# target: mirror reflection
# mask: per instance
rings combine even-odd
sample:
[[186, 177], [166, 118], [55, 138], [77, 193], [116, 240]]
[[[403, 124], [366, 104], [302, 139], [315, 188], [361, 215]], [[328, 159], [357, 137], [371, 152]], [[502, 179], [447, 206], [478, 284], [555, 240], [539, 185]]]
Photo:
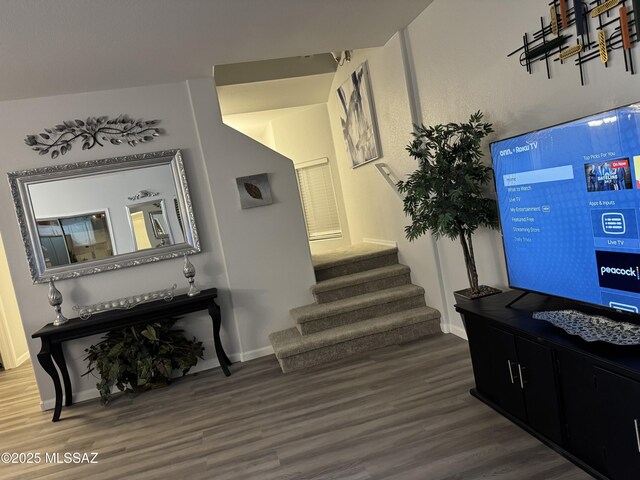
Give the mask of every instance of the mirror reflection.
[[37, 219], [38, 233], [46, 267], [53, 267], [92, 260], [106, 258], [114, 255], [110, 229], [108, 225], [106, 212], [95, 212], [87, 215], [72, 217], [48, 219]]
[[34, 282], [65, 278], [169, 258], [200, 251], [180, 151], [169, 151], [29, 170], [9, 174], [19, 222], [26, 227], [21, 231], [29, 233], [25, 245]]
[[[136, 250], [141, 250], [160, 247], [184, 242], [184, 236], [181, 224], [179, 218], [179, 212], [176, 208], [170, 209], [165, 208], [166, 203], [163, 199], [158, 201], [149, 201], [134, 205], [127, 206], [133, 240]], [[172, 204], [175, 208], [176, 203], [172, 201]]]

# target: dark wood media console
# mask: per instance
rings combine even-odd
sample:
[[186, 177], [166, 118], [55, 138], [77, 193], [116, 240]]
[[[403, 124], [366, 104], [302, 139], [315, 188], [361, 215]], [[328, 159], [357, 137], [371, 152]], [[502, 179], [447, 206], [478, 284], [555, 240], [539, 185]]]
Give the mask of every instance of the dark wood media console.
[[530, 293], [509, 307], [504, 307], [521, 293], [515, 290], [477, 300], [457, 303], [456, 310], [461, 314], [467, 332], [476, 385], [470, 393], [597, 478], [616, 480], [640, 479], [640, 346], [620, 346], [599, 342], [587, 342], [576, 336], [572, 336], [545, 321], [531, 318], [534, 311], [570, 309], [586, 311], [571, 302]]

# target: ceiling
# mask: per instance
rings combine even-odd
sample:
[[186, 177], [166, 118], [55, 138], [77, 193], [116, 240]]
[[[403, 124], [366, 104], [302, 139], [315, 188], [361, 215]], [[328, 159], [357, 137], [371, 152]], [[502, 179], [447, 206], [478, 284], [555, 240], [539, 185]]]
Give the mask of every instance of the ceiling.
[[217, 89], [221, 112], [224, 116], [245, 113], [294, 107], [304, 105], [312, 105], [326, 102], [328, 97], [334, 74], [325, 74], [313, 75], [260, 82], [245, 83], [233, 85], [218, 86]]
[[272, 110], [257, 111], [248, 113], [232, 114], [224, 116], [224, 123], [233, 128], [258, 141], [262, 141], [265, 136], [265, 129], [271, 121], [280, 117], [303, 111], [309, 107], [307, 104], [298, 106], [285, 108], [279, 108]]
[[246, 62], [384, 45], [393, 34], [407, 25], [433, 1], [430, 0], [128, 0], [0, 0], [0, 101], [174, 82], [210, 76], [214, 65]]
[[221, 65], [216, 65], [214, 73], [221, 112], [225, 116], [289, 108], [326, 102], [337, 66], [336, 62], [331, 54], [316, 54], [304, 56]]
[[286, 78], [300, 77], [325, 74], [334, 74], [337, 69], [337, 62], [332, 54], [326, 53], [284, 58], [229, 64], [215, 66], [216, 86], [220, 86], [276, 80]]

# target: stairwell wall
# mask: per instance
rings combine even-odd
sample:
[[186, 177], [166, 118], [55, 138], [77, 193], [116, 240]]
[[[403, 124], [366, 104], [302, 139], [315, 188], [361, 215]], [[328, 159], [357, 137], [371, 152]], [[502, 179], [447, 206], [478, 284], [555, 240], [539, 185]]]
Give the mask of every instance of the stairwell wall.
[[330, 127], [327, 104], [319, 104], [300, 109], [295, 109], [292, 113], [278, 116], [269, 122], [270, 130], [273, 140], [273, 148], [283, 155], [291, 159], [295, 165], [322, 158], [327, 158], [331, 171], [338, 212], [343, 237], [337, 239], [317, 240], [309, 242], [312, 253], [320, 253], [347, 246], [351, 244], [340, 179], [340, 171], [337, 164], [334, 144]]
[[[235, 130], [223, 124], [213, 78], [188, 80], [193, 117], [197, 128], [199, 144], [211, 188], [215, 216], [230, 288], [243, 359], [255, 358], [272, 352], [268, 337], [271, 332], [290, 327], [289, 309], [313, 301], [309, 289], [315, 280], [294, 167], [290, 160]], [[235, 178], [259, 173], [268, 173], [274, 204], [258, 208], [241, 210]]]
[[[405, 240], [404, 231], [407, 220], [402, 211], [402, 201], [398, 194], [393, 190], [375, 167], [377, 162], [384, 162], [397, 177], [402, 178], [416, 167], [404, 149], [409, 140], [412, 131], [411, 112], [405, 78], [400, 39], [398, 33], [383, 47], [355, 51], [352, 60], [338, 68], [327, 103], [331, 124], [351, 237], [353, 243], [371, 240], [397, 243], [400, 262], [410, 266], [413, 282], [425, 288], [425, 297], [428, 305], [443, 313], [441, 328], [447, 332], [446, 308], [442, 301], [440, 282], [437, 271], [437, 260], [434, 254], [433, 240], [429, 235], [412, 242]], [[376, 162], [371, 162], [351, 169], [351, 161], [346, 150], [340, 120], [336, 89], [346, 81], [357, 66], [364, 61], [368, 62], [382, 152], [381, 158]]]

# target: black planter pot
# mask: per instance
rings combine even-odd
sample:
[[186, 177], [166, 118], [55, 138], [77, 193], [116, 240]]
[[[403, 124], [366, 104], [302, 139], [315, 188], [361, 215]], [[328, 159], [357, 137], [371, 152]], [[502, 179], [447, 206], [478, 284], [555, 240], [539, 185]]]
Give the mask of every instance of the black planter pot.
[[480, 293], [473, 295], [470, 288], [459, 290], [453, 292], [455, 297], [456, 303], [460, 303], [474, 300], [488, 296], [497, 294], [502, 292], [502, 290], [492, 287], [484, 285], [479, 285]]

